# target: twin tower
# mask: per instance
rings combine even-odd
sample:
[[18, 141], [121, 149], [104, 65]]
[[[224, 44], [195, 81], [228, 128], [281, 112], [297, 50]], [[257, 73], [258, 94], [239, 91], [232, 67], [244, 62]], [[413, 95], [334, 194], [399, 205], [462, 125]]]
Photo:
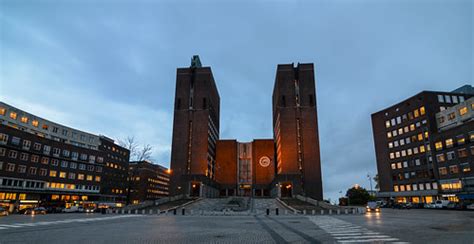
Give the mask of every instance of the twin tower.
[[210, 67], [202, 67], [198, 56], [193, 56], [190, 67], [177, 69], [171, 160], [171, 174], [170, 195], [185, 195], [193, 197], [243, 196], [266, 197], [292, 197], [299, 195], [310, 197], [317, 200], [323, 200], [318, 125], [316, 102], [314, 68], [313, 64], [284, 64], [278, 65], [272, 99], [273, 113], [273, 139], [257, 139], [248, 143], [241, 143], [234, 140], [222, 140], [219, 135], [220, 121], [220, 96]]

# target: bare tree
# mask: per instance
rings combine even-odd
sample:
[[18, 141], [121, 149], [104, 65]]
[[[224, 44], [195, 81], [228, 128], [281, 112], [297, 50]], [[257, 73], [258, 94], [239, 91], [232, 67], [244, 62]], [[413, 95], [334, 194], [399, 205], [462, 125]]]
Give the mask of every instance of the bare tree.
[[130, 159], [131, 161], [135, 159], [138, 153], [138, 144], [136, 141], [134, 136], [128, 136], [127, 138], [123, 140], [119, 140], [119, 145], [129, 150], [130, 152]]
[[144, 144], [143, 147], [138, 150], [136, 159], [137, 161], [150, 160], [151, 158], [152, 150], [152, 146], [148, 144]]

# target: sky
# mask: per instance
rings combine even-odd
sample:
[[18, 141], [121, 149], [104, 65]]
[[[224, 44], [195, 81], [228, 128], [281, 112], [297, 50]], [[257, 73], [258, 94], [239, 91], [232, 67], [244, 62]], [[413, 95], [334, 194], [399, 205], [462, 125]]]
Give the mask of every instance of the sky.
[[474, 84], [473, 16], [474, 4], [469, 0], [405, 0], [235, 1], [110, 1], [74, 0], [58, 1], [0, 0], [0, 100], [41, 117], [81, 130], [118, 139], [134, 136], [142, 144], [152, 144], [154, 162], [169, 166], [170, 157], [176, 68], [189, 66], [192, 55], [199, 55], [204, 66], [211, 66], [221, 98], [220, 138], [233, 138], [244, 142], [259, 138], [272, 138], [271, 98], [277, 64], [298, 63], [315, 63], [315, 70], [324, 195], [334, 201], [352, 185], [357, 184], [370, 189], [367, 174], [377, 174], [370, 115], [423, 90], [450, 91], [465, 84]]

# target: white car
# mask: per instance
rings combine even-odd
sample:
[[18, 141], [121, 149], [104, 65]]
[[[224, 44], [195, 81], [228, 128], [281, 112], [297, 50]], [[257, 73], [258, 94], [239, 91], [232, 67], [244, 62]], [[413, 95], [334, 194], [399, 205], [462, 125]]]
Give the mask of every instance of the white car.
[[447, 208], [447, 205], [451, 202], [447, 200], [437, 200], [435, 203], [435, 208], [441, 209], [442, 208]]
[[84, 209], [82, 207], [78, 206], [72, 206], [69, 208], [65, 208], [64, 207], [63, 212], [68, 213], [79, 212], [83, 212]]
[[467, 205], [466, 208], [466, 209], [470, 210], [474, 210], [474, 204], [469, 204], [471, 205]]

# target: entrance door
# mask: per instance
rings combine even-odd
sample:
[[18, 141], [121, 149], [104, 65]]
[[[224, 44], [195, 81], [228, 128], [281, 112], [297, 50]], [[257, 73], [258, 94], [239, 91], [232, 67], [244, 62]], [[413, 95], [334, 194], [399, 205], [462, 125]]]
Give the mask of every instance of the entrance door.
[[201, 183], [197, 182], [192, 182], [191, 185], [191, 194], [189, 194], [193, 197], [200, 197], [200, 193]]
[[291, 198], [292, 196], [292, 187], [291, 183], [282, 183], [281, 186], [281, 197], [284, 198]]

